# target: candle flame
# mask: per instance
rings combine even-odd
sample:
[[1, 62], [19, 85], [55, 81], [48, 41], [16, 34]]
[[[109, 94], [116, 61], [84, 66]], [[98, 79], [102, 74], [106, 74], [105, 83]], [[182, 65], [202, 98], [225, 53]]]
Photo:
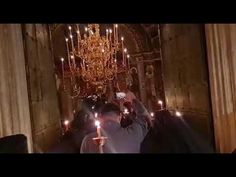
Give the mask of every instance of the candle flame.
[[154, 117], [154, 113], [152, 112], [150, 113], [151, 117]]
[[125, 48], [124, 50], [125, 54], [127, 52], [127, 48]]
[[86, 33], [88, 30], [88, 28], [86, 26], [85, 29]]
[[112, 33], [112, 30], [110, 28], [109, 32]]
[[98, 128], [100, 128], [100, 121], [96, 120], [95, 122], [95, 126]]
[[66, 42], [68, 42], [68, 38], [65, 38]]
[[68, 30], [71, 30], [71, 26], [67, 27], [70, 29]]
[[131, 57], [129, 56], [131, 55], [127, 55], [127, 58]]
[[64, 58], [61, 58], [62, 63], [64, 60]]
[[115, 24], [115, 27], [118, 28], [118, 24]]
[[122, 42], [124, 39], [124, 37], [121, 37]]
[[124, 114], [129, 114], [129, 112], [127, 108], [124, 109]]
[[96, 111], [94, 115], [96, 119], [98, 117], [98, 113]]
[[68, 125], [69, 124], [69, 120], [65, 120], [64, 123], [64, 125]]
[[181, 117], [183, 115], [178, 111], [176, 111], [175, 114], [177, 117]]
[[160, 100], [159, 99], [158, 104], [162, 105], [164, 103]]

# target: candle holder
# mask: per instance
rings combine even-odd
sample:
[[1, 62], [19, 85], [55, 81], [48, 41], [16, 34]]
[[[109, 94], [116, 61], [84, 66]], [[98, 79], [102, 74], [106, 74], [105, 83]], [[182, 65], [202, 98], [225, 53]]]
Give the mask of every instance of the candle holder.
[[104, 144], [105, 146], [105, 141], [109, 138], [102, 136], [101, 137], [97, 137], [93, 138], [94, 142], [95, 142], [99, 149], [100, 154], [101, 153], [104, 153], [103, 148]]

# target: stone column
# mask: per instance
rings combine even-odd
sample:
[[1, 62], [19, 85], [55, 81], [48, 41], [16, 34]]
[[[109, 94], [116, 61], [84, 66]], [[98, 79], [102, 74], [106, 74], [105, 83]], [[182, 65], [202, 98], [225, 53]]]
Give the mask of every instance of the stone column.
[[31, 124], [30, 117], [28, 96], [25, 63], [25, 59], [23, 46], [21, 24], [0, 25], [0, 82], [0, 137], [15, 134], [23, 134], [27, 136], [28, 142], [28, 146], [29, 152], [32, 152], [32, 145]]
[[205, 26], [207, 45], [208, 61], [209, 69], [212, 107], [214, 126], [215, 138], [217, 150], [221, 152], [231, 153], [236, 147], [236, 49], [236, 25], [228, 24], [209, 24]]

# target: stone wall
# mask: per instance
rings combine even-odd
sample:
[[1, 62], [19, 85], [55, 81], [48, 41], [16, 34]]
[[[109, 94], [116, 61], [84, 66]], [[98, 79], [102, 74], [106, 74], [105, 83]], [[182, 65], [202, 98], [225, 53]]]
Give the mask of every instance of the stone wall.
[[213, 133], [211, 111], [209, 88], [208, 80], [207, 61], [205, 53], [203, 33], [203, 26], [196, 24], [166, 24], [161, 26], [162, 51], [163, 63], [164, 84], [167, 108], [171, 110], [178, 110], [183, 113], [186, 121], [199, 133], [213, 144], [214, 144], [213, 137]]
[[25, 48], [26, 66], [27, 70], [28, 86], [30, 105], [31, 116], [32, 122], [32, 130], [34, 145], [34, 150], [37, 152], [44, 152], [48, 150], [58, 139], [60, 135], [60, 116], [58, 99], [55, 76], [54, 72], [54, 63], [50, 43], [50, 39], [48, 27], [46, 24], [25, 24], [23, 30]]

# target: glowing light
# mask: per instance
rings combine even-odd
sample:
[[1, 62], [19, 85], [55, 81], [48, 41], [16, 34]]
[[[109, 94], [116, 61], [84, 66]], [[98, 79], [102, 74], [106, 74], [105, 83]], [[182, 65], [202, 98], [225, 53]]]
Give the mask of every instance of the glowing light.
[[176, 111], [175, 114], [177, 117], [181, 117], [183, 115], [178, 111]]
[[64, 126], [65, 124], [66, 126], [69, 124], [69, 120], [65, 120], [64, 122]]
[[96, 119], [98, 117], [98, 113], [96, 111], [94, 115]]
[[164, 103], [160, 100], [159, 99], [158, 104], [162, 105]]
[[124, 37], [121, 37], [121, 40], [124, 41]]
[[92, 109], [95, 109], [95, 106], [92, 106]]
[[128, 58], [131, 56], [128, 54], [127, 57]]
[[74, 59], [74, 57], [75, 56], [71, 55], [71, 59]]
[[69, 28], [69, 30], [73, 29], [70, 27], [72, 26], [67, 27]]
[[125, 48], [124, 50], [125, 54], [127, 52], [127, 48]]
[[68, 42], [68, 38], [65, 38], [66, 42]]
[[77, 34], [81, 33], [79, 31], [79, 30], [77, 30]]
[[154, 113], [152, 112], [150, 113], [151, 117], [154, 117]]
[[112, 33], [112, 30], [110, 28], [109, 32]]
[[73, 38], [72, 34], [71, 36], [70, 34], [70, 38]]
[[127, 108], [124, 109], [124, 114], [129, 114], [129, 112]]
[[85, 29], [86, 33], [88, 30], [88, 28], [86, 26]]
[[115, 27], [118, 28], [118, 24], [116, 24]]
[[95, 126], [98, 128], [100, 128], [100, 121], [96, 120], [95, 122]]
[[64, 60], [64, 58], [61, 58], [62, 63]]

